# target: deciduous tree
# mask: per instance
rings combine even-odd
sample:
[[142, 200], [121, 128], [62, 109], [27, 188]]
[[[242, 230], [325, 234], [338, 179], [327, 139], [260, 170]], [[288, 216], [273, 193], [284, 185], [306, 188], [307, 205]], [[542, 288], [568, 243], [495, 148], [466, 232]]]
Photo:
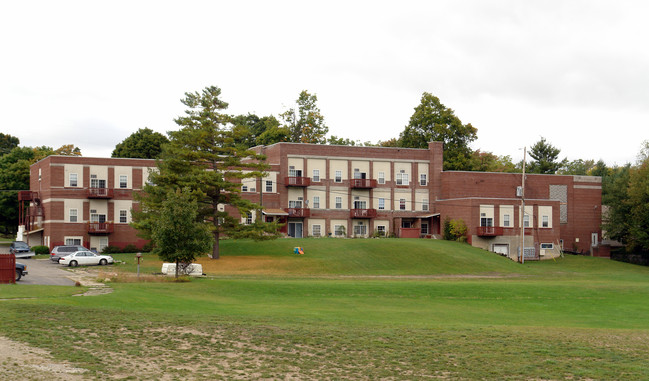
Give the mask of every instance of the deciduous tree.
[[470, 124], [463, 124], [459, 118], [455, 115], [453, 110], [442, 104], [439, 98], [426, 92], [422, 95], [420, 103], [411, 117], [409, 123], [400, 135], [399, 145], [403, 147], [420, 148], [427, 148], [430, 141], [442, 141], [444, 145], [444, 170], [471, 170], [471, 150], [468, 144], [477, 139], [477, 129]]
[[162, 146], [168, 143], [169, 139], [162, 134], [145, 127], [140, 129], [116, 145], [111, 156], [119, 158], [135, 158], [154, 159], [159, 158], [162, 151]]
[[20, 143], [19, 138], [12, 136], [8, 134], [0, 133], [0, 156], [2, 156], [10, 152], [13, 148], [17, 147]]
[[317, 143], [324, 144], [326, 141], [325, 137], [329, 129], [325, 124], [324, 117], [321, 113], [317, 105], [317, 96], [314, 94], [310, 94], [305, 90], [303, 90], [296, 101], [298, 108], [291, 108], [280, 115], [284, 123], [283, 125], [289, 132], [289, 138], [291, 142], [304, 143]]

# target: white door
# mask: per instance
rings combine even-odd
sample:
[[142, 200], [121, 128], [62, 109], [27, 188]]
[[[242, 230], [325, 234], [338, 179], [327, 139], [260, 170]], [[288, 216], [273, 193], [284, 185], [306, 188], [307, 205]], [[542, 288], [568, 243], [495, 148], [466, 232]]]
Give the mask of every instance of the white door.
[[501, 255], [508, 256], [509, 254], [509, 245], [507, 244], [493, 244], [493, 252], [497, 253]]

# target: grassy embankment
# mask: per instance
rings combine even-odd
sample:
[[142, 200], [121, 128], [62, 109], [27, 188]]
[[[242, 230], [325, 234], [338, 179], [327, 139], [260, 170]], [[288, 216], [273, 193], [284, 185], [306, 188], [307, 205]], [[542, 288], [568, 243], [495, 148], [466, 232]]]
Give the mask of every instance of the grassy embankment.
[[[364, 240], [308, 239], [265, 242], [223, 241], [223, 257], [220, 261], [200, 260], [210, 277], [186, 283], [115, 283], [113, 294], [91, 297], [69, 297], [75, 288], [59, 287], [61, 295], [40, 287], [1, 286], [2, 297], [32, 297], [36, 299], [0, 301], [0, 333], [49, 350], [100, 378], [112, 377], [159, 378], [163, 373], [180, 378], [283, 378], [287, 375], [299, 379], [382, 378], [411, 379], [431, 377], [501, 379], [649, 379], [649, 369], [643, 364], [649, 353], [649, 269], [597, 258], [569, 257], [562, 260], [520, 265], [499, 256], [459, 244], [426, 240]], [[140, 271], [159, 272], [161, 262], [147, 255]], [[128, 264], [115, 266], [117, 271], [135, 271], [133, 255], [114, 255]], [[292, 254], [293, 246], [304, 246], [306, 256]]]

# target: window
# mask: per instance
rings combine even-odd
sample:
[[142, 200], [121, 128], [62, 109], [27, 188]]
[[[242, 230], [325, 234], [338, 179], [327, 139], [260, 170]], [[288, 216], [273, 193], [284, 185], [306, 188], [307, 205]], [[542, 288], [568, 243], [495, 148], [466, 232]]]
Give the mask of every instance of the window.
[[78, 210], [76, 209], [70, 209], [69, 212], [69, 222], [77, 222], [78, 220]]
[[540, 248], [542, 249], [546, 249], [551, 250], [555, 247], [553, 247], [553, 243], [541, 243]]
[[78, 185], [78, 177], [76, 173], [70, 173], [69, 176], [69, 186], [72, 187], [77, 187]]
[[427, 184], [427, 175], [425, 174], [420, 174], [420, 185], [422, 186], [426, 186]]
[[314, 196], [313, 199], [313, 208], [317, 209], [320, 208], [320, 197], [318, 196]]
[[300, 200], [296, 201], [289, 201], [289, 208], [302, 208], [302, 201]]
[[343, 225], [335, 225], [334, 228], [335, 236], [344, 236], [345, 234], [345, 229]]
[[523, 218], [524, 223], [524, 227], [530, 227], [530, 216], [526, 214], [525, 216], [524, 214], [524, 220]]
[[378, 172], [378, 184], [385, 184], [385, 173], [383, 172]]
[[265, 184], [266, 184], [266, 192], [272, 192], [273, 190], [273, 186], [272, 181], [267, 180]]
[[313, 172], [313, 176], [312, 180], [315, 182], [320, 182], [320, 178], [319, 169], [314, 169]]
[[342, 197], [336, 197], [335, 200], [335, 208], [338, 209], [342, 209]]
[[128, 176], [126, 175], [120, 175], [119, 180], [119, 184], [120, 188], [127, 188], [128, 186]]
[[428, 211], [429, 209], [429, 204], [428, 199], [423, 199], [422, 204], [422, 210], [424, 211]]
[[547, 228], [549, 227], [549, 217], [547, 216], [542, 216], [542, 227]]
[[65, 245], [76, 245], [80, 246], [81, 244], [81, 238], [75, 237], [66, 237], [65, 240]]
[[429, 233], [428, 222], [422, 222], [421, 225], [421, 234], [424, 235], [430, 234]]
[[119, 222], [122, 223], [127, 223], [127, 210], [120, 210], [119, 213]]
[[252, 218], [252, 214], [251, 212], [247, 212], [246, 217], [245, 224], [247, 225], [251, 225], [253, 223]]
[[508, 214], [504, 214], [503, 217], [503, 226], [506, 227], [510, 227], [510, 215]]
[[384, 210], [385, 208], [385, 199], [383, 198], [379, 198], [378, 201], [378, 209], [380, 210]]
[[357, 236], [365, 236], [367, 233], [367, 225], [360, 225], [360, 224], [354, 226], [354, 235]]
[[400, 199], [400, 210], [406, 210], [406, 200], [404, 199]]
[[409, 174], [403, 173], [401, 173], [401, 172], [397, 174], [396, 180], [396, 184], [399, 185], [409, 185]]
[[492, 227], [493, 225], [493, 218], [484, 217], [486, 216], [486, 213], [481, 213], [480, 226], [485, 227]]
[[248, 192], [248, 186], [246, 185], [242, 185], [242, 192]]
[[342, 182], [342, 171], [340, 170], [336, 170], [335, 173], [335, 182], [338, 183]]
[[317, 224], [319, 225], [313, 225], [312, 228], [312, 235], [315, 237], [320, 237], [321, 235], [321, 225]]
[[386, 226], [382, 225], [378, 225], [377, 227], [377, 231], [380, 236], [385, 236], [386, 234]]
[[302, 177], [302, 170], [297, 170], [293, 167], [291, 166], [289, 169], [289, 177]]

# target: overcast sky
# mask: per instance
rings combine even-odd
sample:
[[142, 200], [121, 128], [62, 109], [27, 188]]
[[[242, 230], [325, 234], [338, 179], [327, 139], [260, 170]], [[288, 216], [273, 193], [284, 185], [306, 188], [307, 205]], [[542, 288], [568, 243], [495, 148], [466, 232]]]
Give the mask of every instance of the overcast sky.
[[330, 134], [355, 140], [376, 142], [399, 136], [425, 91], [434, 94], [464, 122], [478, 128], [478, 139], [471, 147], [521, 160], [523, 146], [531, 146], [543, 136], [569, 159], [603, 159], [610, 165], [634, 162], [643, 140], [649, 139], [649, 1], [335, 1], [317, 2], [294, 1], [58, 1], [1, 1], [0, 6], [0, 119], [0, 131], [19, 137], [23, 146], [75, 144], [84, 156], [109, 157], [115, 145], [143, 126], [163, 133], [179, 128], [172, 120], [183, 113], [182, 95], [213, 85], [220, 87], [231, 114], [277, 115], [293, 105], [301, 89], [316, 94]]

